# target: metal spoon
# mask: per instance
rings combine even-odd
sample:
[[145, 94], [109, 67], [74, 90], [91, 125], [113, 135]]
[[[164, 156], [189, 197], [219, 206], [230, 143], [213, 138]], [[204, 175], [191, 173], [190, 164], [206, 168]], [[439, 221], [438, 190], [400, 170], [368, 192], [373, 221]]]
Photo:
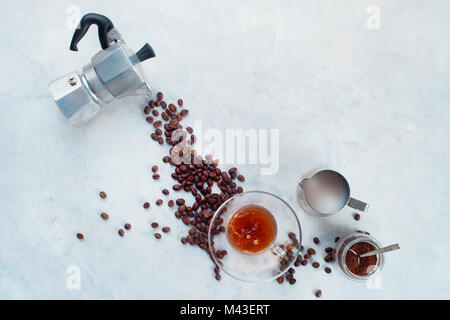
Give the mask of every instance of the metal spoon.
[[400, 247], [398, 243], [396, 244], [390, 245], [379, 249], [373, 250], [369, 252], [359, 255], [359, 258], [370, 256], [382, 253], [391, 251], [400, 249]]

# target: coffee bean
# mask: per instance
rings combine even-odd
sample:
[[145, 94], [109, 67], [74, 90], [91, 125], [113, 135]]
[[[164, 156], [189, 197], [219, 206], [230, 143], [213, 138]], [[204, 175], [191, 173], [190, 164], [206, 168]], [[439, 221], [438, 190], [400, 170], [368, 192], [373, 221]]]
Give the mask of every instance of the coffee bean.
[[107, 214], [108, 213], [102, 212], [100, 216], [101, 216], [102, 219], [107, 220], [109, 219], [109, 215]]
[[170, 162], [169, 161], [170, 158], [168, 156], [164, 156], [162, 160], [163, 160], [164, 163]]
[[124, 230], [123, 229], [119, 229], [118, 232], [118, 233], [122, 238], [124, 235]]
[[144, 208], [146, 209], [150, 208], [150, 203], [149, 202], [145, 202], [143, 205]]
[[172, 187], [174, 191], [180, 191], [181, 190], [181, 186], [179, 185], [173, 185], [173, 187]]
[[153, 117], [151, 116], [147, 116], [146, 119], [147, 122], [149, 123], [153, 123]]
[[354, 217], [355, 220], [358, 221], [359, 221], [361, 216], [359, 215], [361, 214], [355, 214]]
[[244, 182], [245, 181], [245, 177], [242, 175], [238, 175], [237, 178], [240, 182]]
[[288, 235], [289, 238], [292, 239], [296, 239], [296, 237], [295, 233], [291, 232], [289, 232]]
[[161, 105], [161, 100], [159, 99], [155, 101], [155, 106], [157, 107]]
[[302, 244], [300, 247], [300, 251], [303, 251], [304, 250], [304, 246]]
[[163, 204], [163, 200], [162, 199], [158, 199], [156, 202], [157, 207], [158, 206], [161, 206]]
[[333, 251], [333, 248], [331, 247], [327, 247], [326, 249], [325, 247], [325, 252], [329, 253]]
[[155, 116], [155, 117], [159, 115], [159, 113], [155, 108], [152, 112], [153, 116]]
[[314, 237], [313, 240], [313, 241], [315, 244], [319, 244], [320, 243], [320, 239], [318, 237]]
[[308, 259], [307, 260], [311, 258], [311, 254], [308, 253], [304, 255], [304, 259]]
[[312, 255], [316, 254], [316, 251], [312, 248], [308, 248], [307, 251], [310, 255]]
[[182, 109], [184, 110], [181, 110], [180, 115], [183, 117], [187, 116], [189, 112], [190, 111], [186, 109]]
[[302, 260], [301, 263], [304, 267], [305, 266], [308, 264], [308, 261], [306, 260]]
[[160, 177], [160, 175], [158, 174], [153, 174], [152, 177], [154, 180], [158, 180]]
[[220, 274], [216, 274], [215, 277], [218, 282], [219, 280], [220, 282], [221, 278]]
[[295, 267], [299, 267], [301, 265], [301, 261], [297, 260], [298, 261], [295, 261], [294, 265]]
[[146, 106], [144, 109], [144, 113], [148, 115], [150, 113], [151, 109], [149, 106]]
[[329, 253], [326, 257], [325, 255], [324, 261], [328, 263], [333, 261], [334, 260], [333, 256], [334, 255], [330, 253], [330, 255]]
[[179, 206], [183, 205], [184, 203], [185, 205], [185, 200], [181, 198], [180, 198], [176, 200], [176, 204]]
[[322, 291], [320, 290], [316, 290], [315, 295], [318, 299], [319, 298], [322, 296]]
[[169, 110], [174, 113], [178, 110], [177, 109], [175, 105], [174, 104], [170, 104], [169, 106]]
[[296, 279], [294, 278], [293, 278], [289, 280], [289, 284], [292, 285], [296, 283]]
[[294, 246], [293, 244], [289, 244], [288, 246], [287, 244], [287, 248], [286, 246], [287, 250], [291, 250], [289, 251], [293, 250]]
[[192, 134], [193, 132], [193, 128], [189, 127], [187, 127], [186, 130], [189, 134]]
[[295, 269], [291, 268], [289, 268], [288, 271], [289, 273], [294, 274], [295, 273]]
[[170, 231], [170, 227], [163, 227], [161, 230], [165, 233], [169, 233]]
[[169, 195], [169, 190], [165, 189], [163, 189], [162, 192], [164, 195]]
[[289, 280], [293, 279], [293, 275], [289, 273], [285, 275], [286, 279]]
[[157, 128], [161, 126], [162, 125], [162, 121], [160, 120], [158, 120], [153, 123], [154, 128]]
[[130, 230], [131, 228], [131, 224], [127, 223], [124, 225], [124, 227], [126, 230]]
[[153, 108], [155, 107], [155, 101], [154, 100], [150, 100], [149, 105], [152, 109]]
[[169, 200], [168, 202], [168, 206], [171, 207], [175, 206], [174, 205], [174, 201], [173, 200]]
[[317, 268], [321, 265], [317, 262], [313, 262], [312, 265], [314, 268]]
[[106, 192], [102, 191], [99, 193], [99, 196], [103, 199], [105, 199], [107, 196]]
[[184, 237], [181, 238], [181, 243], [184, 244], [188, 243], [187, 242], [187, 239]]
[[151, 225], [152, 228], [156, 228], [160, 225], [156, 222], [153, 222]]
[[177, 102], [180, 107], [183, 106], [183, 100], [182, 99], [178, 99], [178, 101]]
[[77, 233], [76, 235], [78, 239], [82, 240], [83, 238], [84, 240], [84, 235], [81, 233]]
[[156, 239], [161, 239], [162, 236], [160, 235], [162, 234], [156, 233], [154, 235]]
[[340, 237], [336, 237], [334, 241], [336, 243], [339, 241]]
[[158, 92], [156, 96], [158, 100], [162, 100], [164, 96], [162, 92]]
[[331, 273], [332, 271], [332, 269], [328, 267], [327, 267], [324, 269], [326, 273]]

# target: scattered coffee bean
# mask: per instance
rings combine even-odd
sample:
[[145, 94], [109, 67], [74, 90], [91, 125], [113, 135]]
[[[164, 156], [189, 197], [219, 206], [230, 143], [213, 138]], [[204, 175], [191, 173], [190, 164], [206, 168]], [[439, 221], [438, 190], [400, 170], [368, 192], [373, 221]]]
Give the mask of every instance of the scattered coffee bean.
[[307, 260], [311, 258], [311, 254], [308, 253], [304, 255], [304, 259], [308, 259]]
[[316, 290], [315, 295], [318, 299], [319, 298], [322, 296], [322, 291], [320, 290]]
[[313, 241], [315, 244], [319, 244], [320, 243], [320, 239], [318, 237], [314, 237], [313, 240]]
[[332, 269], [328, 267], [327, 267], [324, 269], [326, 273], [331, 273], [332, 271]]
[[156, 222], [154, 222], [151, 224], [152, 228], [156, 228], [160, 225]]
[[174, 201], [173, 200], [169, 200], [168, 202], [168, 206], [171, 207], [175, 206], [174, 205]]
[[289, 238], [292, 239], [296, 239], [296, 237], [295, 233], [291, 232], [289, 232], [288, 235]]
[[153, 123], [154, 128], [157, 128], [161, 126], [162, 125], [162, 121], [160, 120], [158, 120]]
[[152, 166], [152, 170], [151, 168], [152, 172], [156, 173], [158, 171], [158, 167], [159, 166], [156, 165]]
[[284, 275], [282, 275], [278, 277], [277, 280], [279, 284], [282, 284], [284, 281]]
[[155, 233], [154, 235], [156, 239], [161, 239], [161, 237], [162, 237], [160, 233]]
[[321, 265], [317, 262], [313, 262], [312, 265], [314, 268], [317, 268]]
[[99, 193], [99, 196], [103, 199], [105, 199], [107, 196], [106, 192], [102, 191]]
[[124, 235], [124, 230], [123, 229], [119, 229], [118, 232], [118, 233], [122, 238]]
[[339, 241], [340, 237], [336, 237], [334, 241], [336, 243]]
[[183, 106], [183, 100], [182, 99], [178, 99], [178, 101], [177, 102], [180, 107]]
[[301, 263], [304, 267], [305, 266], [308, 264], [308, 261], [306, 260], [302, 260]]
[[289, 284], [292, 285], [296, 283], [296, 279], [294, 278], [293, 278], [289, 280]]
[[307, 250], [308, 254], [312, 255], [311, 256], [316, 254], [316, 251], [312, 248], [308, 248]]
[[220, 274], [216, 274], [215, 277], [218, 282], [219, 280], [220, 282], [221, 278]]
[[150, 208], [150, 203], [149, 202], [145, 202], [143, 205], [144, 208], [146, 209]]
[[157, 207], [158, 206], [161, 206], [163, 204], [163, 200], [162, 199], [158, 199], [156, 202]]
[[192, 134], [193, 132], [193, 128], [189, 127], [187, 127], [186, 130], [189, 134]]
[[165, 233], [169, 233], [170, 231], [170, 227], [163, 227], [161, 230]]
[[158, 174], [153, 174], [152, 177], [154, 180], [158, 180], [160, 177], [160, 175]]
[[146, 119], [147, 122], [149, 123], [153, 123], [153, 117], [151, 116], [147, 116]]
[[124, 225], [124, 227], [126, 230], [130, 230], [131, 228], [131, 224], [127, 223]]
[[164, 96], [162, 92], [158, 92], [156, 96], [158, 100], [162, 100]]
[[164, 195], [169, 195], [169, 190], [165, 189], [163, 189], [162, 192]]
[[81, 233], [77, 233], [76, 235], [78, 239], [82, 240], [83, 238], [84, 240], [84, 235]]
[[330, 253], [334, 250], [333, 249], [332, 247], [327, 247], [326, 249], [325, 247], [325, 252]]
[[245, 177], [242, 175], [238, 175], [237, 178], [240, 182], [244, 182], [245, 181]]
[[330, 255], [329, 253], [326, 257], [325, 255], [324, 261], [328, 263], [333, 261], [334, 260], [333, 255], [331, 252]]
[[151, 108], [148, 106], [147, 105], [144, 109], [144, 113], [148, 115], [150, 112]]
[[354, 219], [357, 221], [359, 221], [361, 216], [360, 217], [360, 213], [359, 215], [358, 213], [354, 215]]
[[101, 216], [102, 219], [107, 220], [109, 219], [109, 215], [107, 214], [108, 213], [102, 212], [100, 216]]

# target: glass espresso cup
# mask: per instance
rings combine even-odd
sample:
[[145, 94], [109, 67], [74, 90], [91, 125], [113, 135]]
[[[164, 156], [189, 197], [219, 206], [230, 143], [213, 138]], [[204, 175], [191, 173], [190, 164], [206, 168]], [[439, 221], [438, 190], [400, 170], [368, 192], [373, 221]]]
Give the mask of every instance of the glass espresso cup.
[[[301, 230], [300, 223], [293, 209], [281, 198], [271, 193], [260, 191], [251, 191], [235, 195], [223, 203], [216, 211], [210, 224], [208, 235], [208, 244], [212, 259], [225, 273], [236, 279], [247, 282], [258, 282], [274, 280], [287, 271], [294, 263], [298, 256], [301, 242]], [[257, 215], [249, 218], [241, 214], [247, 212], [254, 213], [259, 210], [263, 213], [263, 217]], [[253, 226], [258, 225], [254, 230], [247, 230], [248, 234], [242, 234], [240, 230], [249, 229]], [[266, 230], [266, 234], [257, 233]], [[254, 241], [267, 241], [259, 243]], [[263, 226], [264, 222], [268, 225]]]

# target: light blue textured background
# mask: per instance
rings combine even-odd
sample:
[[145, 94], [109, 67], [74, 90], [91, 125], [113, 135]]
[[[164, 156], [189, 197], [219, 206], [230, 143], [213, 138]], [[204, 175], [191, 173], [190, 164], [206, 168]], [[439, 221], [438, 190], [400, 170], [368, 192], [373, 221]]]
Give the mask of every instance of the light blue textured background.
[[[312, 299], [314, 288], [321, 288], [326, 299], [450, 298], [449, 260], [450, 102], [450, 3], [446, 1], [384, 1], [380, 0], [324, 1], [132, 1], [8, 1], [0, 2], [0, 112], [0, 298], [56, 298], [60, 299], [113, 298], [181, 298]], [[143, 99], [130, 98], [111, 104], [84, 129], [74, 128], [59, 112], [49, 95], [47, 83], [57, 77], [84, 65], [99, 48], [95, 29], [90, 31], [75, 54], [67, 49], [74, 29], [67, 28], [67, 7], [78, 5], [82, 12], [100, 12], [110, 17], [129, 45], [136, 50], [148, 40], [158, 57], [145, 63], [144, 68], [153, 88], [164, 91], [169, 98], [183, 97], [191, 112], [188, 121], [203, 120], [206, 128], [280, 128], [280, 170], [276, 176], [260, 176], [258, 166], [241, 166], [247, 177], [245, 189], [260, 189], [280, 194], [297, 210], [307, 245], [316, 234], [322, 239], [322, 248], [336, 236], [354, 229], [368, 229], [382, 244], [401, 243], [402, 250], [388, 255], [378, 290], [348, 281], [335, 270], [329, 275], [310, 267], [297, 270], [296, 286], [279, 285], [275, 282], [255, 285], [239, 283], [224, 275], [221, 283], [214, 280], [210, 261], [200, 249], [182, 247], [179, 239], [186, 229], [166, 206], [148, 211], [142, 210], [142, 201], [160, 198], [161, 186], [169, 183], [168, 168], [162, 169], [163, 181], [156, 183], [150, 179], [149, 168], [160, 161], [164, 149], [148, 140], [150, 129], [143, 119]], [[368, 202], [371, 207], [358, 223], [352, 220], [350, 209], [326, 220], [309, 216], [301, 211], [295, 199], [296, 183], [303, 173], [317, 166], [326, 166], [339, 170], [349, 179], [354, 196]], [[366, 8], [374, 3], [381, 8], [381, 30], [368, 30]], [[77, 264], [81, 269], [81, 290], [68, 290], [66, 268]], [[152, 236], [148, 225], [154, 220], [170, 225], [173, 231], [158, 243]], [[117, 227], [127, 221], [133, 224], [133, 230], [123, 238], [117, 237]], [[108, 192], [108, 201], [101, 201], [96, 195], [101, 188]], [[106, 223], [97, 217], [105, 209], [112, 218]], [[85, 241], [79, 242], [74, 235], [79, 230], [86, 235]]]

